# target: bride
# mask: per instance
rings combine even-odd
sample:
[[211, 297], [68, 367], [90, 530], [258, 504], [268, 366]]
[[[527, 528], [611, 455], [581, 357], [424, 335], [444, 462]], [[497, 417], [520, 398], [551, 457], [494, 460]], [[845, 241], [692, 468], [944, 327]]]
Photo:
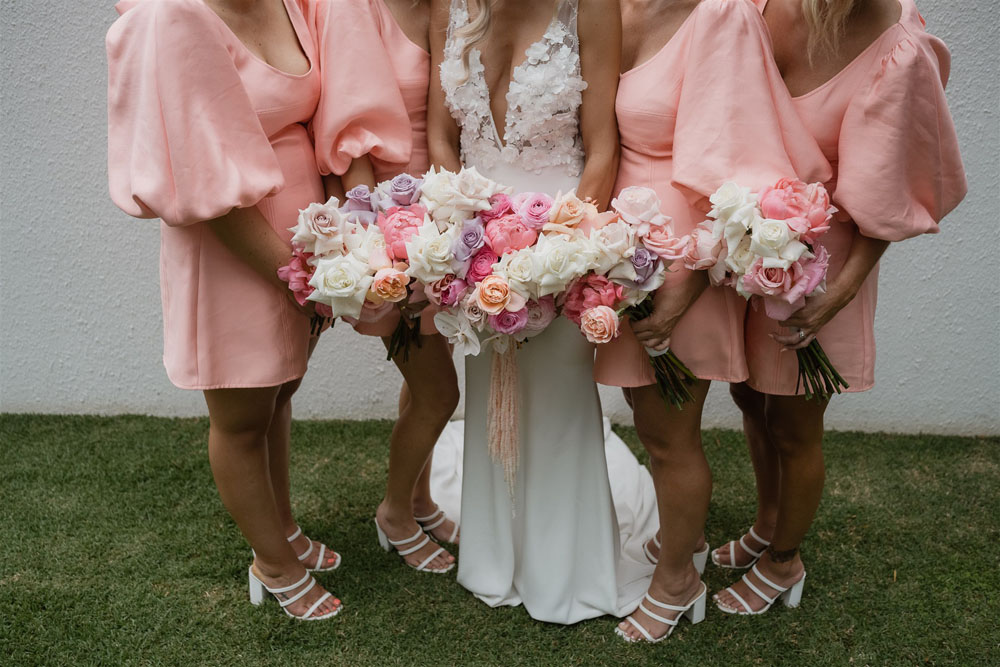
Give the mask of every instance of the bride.
[[[461, 478], [461, 552], [458, 582], [491, 606], [523, 604], [532, 617], [549, 622], [572, 623], [606, 614], [623, 615], [634, 609], [647, 587], [653, 566], [642, 554], [641, 543], [657, 530], [654, 496], [649, 476], [619, 439], [609, 433], [606, 458], [605, 428], [593, 375], [593, 348], [571, 322], [559, 317], [545, 333], [532, 339], [518, 351], [520, 406], [520, 461], [512, 500], [500, 466], [493, 464], [487, 450], [487, 408], [490, 386], [490, 352], [467, 358], [464, 451], [453, 427], [436, 446], [433, 479], [442, 500]], [[432, 72], [428, 106], [428, 138], [431, 163], [456, 172], [463, 164], [518, 191], [565, 192], [572, 190], [606, 207], [615, 180], [619, 148], [614, 106], [619, 71], [620, 19], [618, 3], [581, 0], [433, 0], [431, 24]]]

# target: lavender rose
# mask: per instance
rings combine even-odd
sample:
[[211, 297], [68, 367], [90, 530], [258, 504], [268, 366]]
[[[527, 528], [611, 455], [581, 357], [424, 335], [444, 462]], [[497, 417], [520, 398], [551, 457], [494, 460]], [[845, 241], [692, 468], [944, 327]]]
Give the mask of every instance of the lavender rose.
[[397, 205], [406, 206], [416, 203], [419, 199], [420, 195], [420, 190], [423, 180], [404, 173], [393, 178], [385, 192]]
[[452, 249], [456, 260], [460, 262], [465, 262], [471, 259], [474, 254], [484, 245], [485, 241], [484, 227], [478, 219], [474, 218], [464, 222], [460, 233], [455, 241]]
[[659, 260], [658, 256], [644, 247], [638, 247], [632, 257], [631, 262], [636, 272], [636, 282], [638, 286], [642, 286], [655, 274]]

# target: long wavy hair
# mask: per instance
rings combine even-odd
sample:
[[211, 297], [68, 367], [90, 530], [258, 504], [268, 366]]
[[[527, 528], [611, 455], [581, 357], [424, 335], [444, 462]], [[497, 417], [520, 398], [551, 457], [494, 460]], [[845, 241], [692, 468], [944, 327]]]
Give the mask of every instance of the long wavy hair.
[[466, 78], [469, 76], [469, 59], [471, 50], [475, 48], [487, 37], [492, 24], [494, 2], [498, 0], [474, 0], [479, 12], [474, 20], [456, 30], [455, 35], [464, 40], [461, 56]]
[[810, 59], [817, 55], [836, 51], [843, 36], [848, 18], [862, 0], [802, 0], [802, 7], [809, 30], [808, 51]]

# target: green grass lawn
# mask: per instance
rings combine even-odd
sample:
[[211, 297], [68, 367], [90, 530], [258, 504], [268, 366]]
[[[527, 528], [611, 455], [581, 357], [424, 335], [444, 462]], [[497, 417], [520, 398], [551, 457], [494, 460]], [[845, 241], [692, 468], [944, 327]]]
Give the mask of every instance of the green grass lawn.
[[[274, 603], [252, 608], [245, 592], [249, 552], [214, 491], [206, 457], [206, 420], [133, 417], [102, 418], [4, 415], [0, 421], [0, 663], [8, 665], [603, 665], [974, 665], [1000, 661], [1000, 439], [830, 433], [827, 442], [828, 480], [819, 516], [804, 548], [809, 578], [800, 609], [776, 608], [763, 617], [732, 617], [710, 608], [705, 622], [695, 627], [683, 622], [675, 636], [658, 645], [626, 645], [613, 635], [614, 619], [603, 618], [568, 627], [536, 623], [520, 608], [490, 609], [459, 587], [452, 574], [442, 577], [415, 573], [378, 548], [371, 520], [385, 474], [389, 422], [298, 422], [293, 426], [293, 498], [302, 528], [344, 554], [344, 567], [318, 577], [345, 601], [345, 611], [333, 621], [306, 624], [285, 618]], [[706, 532], [712, 545], [738, 535], [752, 518], [754, 494], [749, 462], [738, 432], [708, 431], [704, 437], [716, 484]], [[726, 585], [733, 575], [710, 565], [705, 577], [711, 591]], [[633, 430], [620, 429], [622, 436], [640, 453]]]

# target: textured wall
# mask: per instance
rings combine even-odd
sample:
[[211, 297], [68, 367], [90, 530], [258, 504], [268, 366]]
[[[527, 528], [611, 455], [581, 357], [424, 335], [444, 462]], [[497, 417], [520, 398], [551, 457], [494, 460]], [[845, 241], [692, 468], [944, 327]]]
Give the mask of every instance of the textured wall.
[[[4, 1], [2, 9], [2, 167], [0, 287], [0, 408], [4, 411], [111, 413], [132, 412], [171, 415], [204, 414], [201, 394], [176, 390], [168, 382], [160, 364], [161, 328], [157, 279], [157, 224], [128, 218], [109, 202], [106, 185], [104, 32], [115, 16], [110, 3]], [[879, 349], [877, 387], [869, 393], [838, 398], [828, 413], [831, 428], [979, 434], [999, 432], [1000, 380], [1000, 285], [991, 256], [996, 250], [996, 215], [998, 200], [998, 61], [992, 33], [999, 14], [994, 0], [923, 0], [920, 4], [931, 31], [943, 37], [953, 49], [954, 69], [949, 91], [972, 187], [967, 201], [945, 222], [941, 236], [920, 238], [890, 249], [883, 265], [878, 326]], [[341, 328], [322, 340], [296, 405], [298, 417], [389, 417], [393, 412], [397, 374], [380, 356], [381, 344]], [[723, 386], [713, 388], [706, 424], [737, 427], [739, 421]], [[606, 393], [606, 405], [613, 418], [629, 418], [615, 392]]]

